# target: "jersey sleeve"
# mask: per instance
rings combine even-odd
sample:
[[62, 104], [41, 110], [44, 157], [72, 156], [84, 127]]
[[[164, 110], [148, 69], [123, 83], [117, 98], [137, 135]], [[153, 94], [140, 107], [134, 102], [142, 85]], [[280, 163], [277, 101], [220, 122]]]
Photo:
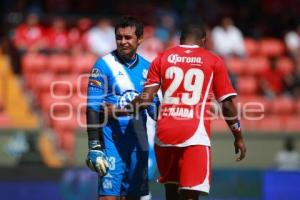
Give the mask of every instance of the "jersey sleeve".
[[104, 65], [101, 61], [97, 61], [93, 67], [89, 76], [87, 94], [87, 107], [92, 109], [95, 111], [99, 112], [101, 108], [101, 106], [104, 102], [105, 98], [105, 94], [107, 93], [109, 74], [105, 71], [104, 66]]
[[237, 94], [236, 92], [233, 88], [230, 80], [228, 74], [227, 70], [224, 63], [220, 58], [216, 63], [214, 70], [213, 89], [214, 94], [219, 103], [220, 102], [221, 102], [229, 97], [238, 95]]
[[160, 71], [161, 60], [161, 56], [159, 55], [153, 60], [150, 66], [149, 71], [147, 76], [147, 80], [144, 86], [144, 87], [148, 87], [156, 85], [160, 85], [161, 83], [161, 75]]

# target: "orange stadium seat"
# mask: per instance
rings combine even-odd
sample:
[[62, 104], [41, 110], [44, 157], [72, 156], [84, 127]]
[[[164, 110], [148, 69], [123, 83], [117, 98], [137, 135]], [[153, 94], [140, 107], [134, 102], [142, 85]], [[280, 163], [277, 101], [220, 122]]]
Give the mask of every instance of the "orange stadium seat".
[[253, 95], [257, 93], [258, 87], [258, 82], [256, 78], [251, 76], [248, 76], [244, 77], [240, 77], [237, 79], [237, 83], [238, 91], [240, 95]]
[[293, 71], [295, 66], [291, 59], [288, 57], [282, 57], [278, 58], [276, 65], [279, 70], [286, 75], [291, 74]]
[[21, 58], [21, 62], [23, 73], [24, 73], [41, 72], [45, 70], [47, 66], [48, 58], [46, 55], [35, 53], [27, 53]]
[[282, 115], [291, 115], [295, 110], [295, 102], [292, 98], [288, 97], [278, 97], [273, 100], [271, 104], [271, 111], [273, 114]]
[[257, 57], [252, 57], [245, 59], [245, 74], [248, 75], [259, 75], [270, 67], [270, 62], [268, 58], [267, 57], [259, 56]]
[[256, 55], [259, 53], [259, 42], [258, 42], [255, 40], [251, 38], [245, 38], [244, 41], [245, 48], [246, 54], [249, 57]]
[[70, 57], [68, 55], [62, 54], [54, 54], [56, 55], [51, 55], [49, 58], [48, 67], [50, 72], [57, 73], [68, 73], [70, 70]]
[[230, 58], [226, 61], [226, 65], [229, 71], [234, 74], [236, 75], [240, 75], [243, 74], [244, 69], [245, 67], [244, 60], [239, 58], [232, 57]]
[[272, 38], [265, 38], [260, 41], [260, 53], [265, 56], [269, 56], [271, 57], [278, 56], [282, 56], [284, 54], [285, 50], [285, 46], [283, 41], [278, 39]]

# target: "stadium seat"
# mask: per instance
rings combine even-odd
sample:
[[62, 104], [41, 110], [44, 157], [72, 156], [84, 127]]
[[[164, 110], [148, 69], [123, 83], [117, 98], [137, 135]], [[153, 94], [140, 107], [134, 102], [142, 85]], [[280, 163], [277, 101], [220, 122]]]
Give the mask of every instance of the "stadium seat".
[[245, 37], [244, 42], [245, 47], [246, 55], [249, 57], [257, 55], [259, 52], [259, 42], [251, 38], [246, 38]]
[[225, 120], [218, 118], [220, 119], [213, 120], [211, 121], [211, 125], [212, 133], [223, 133], [229, 131], [230, 131], [225, 121]]
[[86, 105], [86, 99], [78, 97], [79, 96], [75, 96], [70, 99], [70, 103], [72, 104], [72, 107], [75, 112], [85, 112], [84, 109]]
[[263, 133], [282, 133], [284, 126], [284, 118], [283, 118], [279, 116], [268, 116], [270, 117], [266, 117], [260, 120], [256, 123], [257, 131]]
[[295, 66], [291, 59], [288, 57], [282, 57], [278, 58], [276, 65], [279, 70], [285, 75], [291, 74], [293, 71]]
[[96, 56], [90, 53], [85, 53], [87, 54], [81, 54], [73, 56], [71, 60], [71, 72], [74, 73], [78, 74], [89, 73], [91, 71], [92, 67], [94, 64], [96, 60]]
[[46, 73], [38, 73], [40, 74], [36, 74], [30, 78], [32, 78], [30, 85], [32, 85], [32, 87], [33, 91], [37, 94], [41, 92], [49, 92], [50, 94], [50, 89], [51, 85], [56, 79], [55, 75], [54, 74]]
[[240, 75], [243, 74], [244, 69], [245, 67], [244, 60], [239, 58], [232, 57], [230, 58], [226, 61], [226, 65], [229, 71], [234, 74], [236, 75]]
[[62, 54], [54, 54], [49, 57], [48, 67], [50, 72], [57, 73], [68, 73], [70, 70], [70, 57], [68, 55]]
[[76, 116], [74, 116], [74, 115], [69, 118], [65, 118], [65, 115], [57, 115], [57, 117], [61, 116], [61, 119], [52, 119], [53, 128], [56, 130], [63, 131], [71, 130], [75, 130], [78, 126], [78, 124]]
[[258, 87], [258, 83], [257, 79], [251, 76], [248, 76], [244, 77], [240, 77], [237, 79], [237, 83], [238, 91], [240, 95], [255, 95], [257, 93]]
[[241, 122], [241, 128], [243, 131], [244, 132], [251, 132], [249, 133], [257, 132], [258, 130], [257, 124], [259, 123], [259, 120], [255, 120], [242, 118], [240, 124]]
[[28, 73], [37, 72], [41, 72], [45, 70], [47, 66], [48, 61], [48, 57], [46, 55], [35, 53], [27, 53], [21, 58], [21, 62], [23, 73], [27, 74]]
[[291, 115], [294, 111], [295, 113], [295, 102], [292, 98], [288, 97], [278, 97], [273, 100], [271, 104], [271, 110], [272, 114], [281, 115]]
[[284, 42], [278, 39], [272, 38], [265, 38], [260, 41], [260, 54], [262, 54], [264, 56], [274, 57], [277, 56], [281, 56], [283, 55], [285, 51], [285, 47]]
[[8, 128], [13, 126], [12, 122], [9, 116], [4, 112], [0, 112], [0, 128]]
[[246, 75], [259, 75], [263, 72], [267, 70], [270, 66], [270, 62], [268, 58], [267, 57], [259, 56], [257, 57], [252, 57], [245, 59], [245, 70], [244, 70]]
[[300, 117], [300, 99], [297, 99], [296, 102], [295, 106], [296, 108], [296, 112]]
[[[237, 105], [239, 109], [243, 109], [243, 115], [251, 116], [251, 117], [255, 116], [268, 115], [270, 112], [271, 101], [268, 99], [264, 97], [260, 96], [244, 96], [240, 95], [237, 99], [238, 103]], [[261, 109], [263, 109], [262, 113], [258, 111]]]
[[296, 133], [300, 133], [300, 115], [293, 115], [289, 116], [285, 118], [284, 127], [285, 132]]

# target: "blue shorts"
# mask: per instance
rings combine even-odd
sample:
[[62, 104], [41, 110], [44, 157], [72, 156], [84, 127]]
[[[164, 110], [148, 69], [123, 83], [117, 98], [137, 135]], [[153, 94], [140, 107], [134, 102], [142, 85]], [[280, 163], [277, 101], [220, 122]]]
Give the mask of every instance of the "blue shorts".
[[106, 149], [106, 153], [109, 163], [109, 169], [107, 174], [103, 177], [98, 179], [98, 196], [123, 196], [138, 197], [148, 195], [149, 191], [148, 180], [148, 151], [118, 151], [114, 149]]

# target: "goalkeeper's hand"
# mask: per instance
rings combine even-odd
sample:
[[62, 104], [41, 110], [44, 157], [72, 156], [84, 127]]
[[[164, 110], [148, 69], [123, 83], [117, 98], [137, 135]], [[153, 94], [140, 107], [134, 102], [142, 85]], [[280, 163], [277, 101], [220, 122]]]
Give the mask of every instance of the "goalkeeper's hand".
[[87, 155], [86, 162], [87, 165], [92, 171], [96, 171], [100, 176], [105, 176], [108, 170], [109, 166], [106, 156], [99, 142], [100, 141], [89, 141], [89, 150]]

